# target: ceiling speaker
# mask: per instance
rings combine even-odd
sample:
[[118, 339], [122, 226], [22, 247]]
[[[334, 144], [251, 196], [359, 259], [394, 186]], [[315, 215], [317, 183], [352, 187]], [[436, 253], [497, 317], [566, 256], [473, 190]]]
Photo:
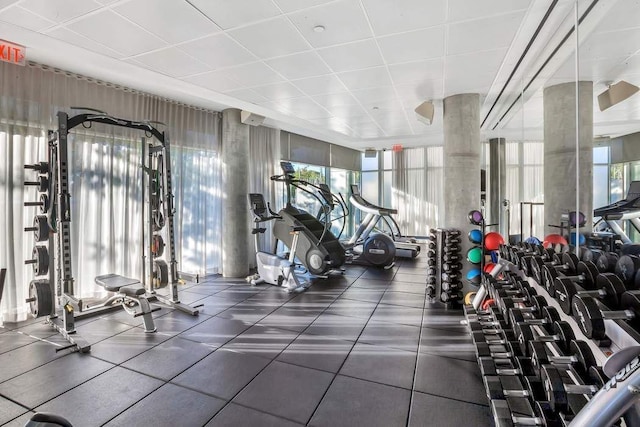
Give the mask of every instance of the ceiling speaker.
[[421, 104], [417, 107], [415, 109], [416, 116], [418, 120], [428, 125], [432, 125], [434, 114], [434, 103], [427, 101]]
[[609, 86], [609, 88], [598, 96], [598, 100], [600, 111], [603, 111], [625, 100], [640, 90], [638, 87], [625, 81], [621, 81], [617, 83]]
[[375, 158], [377, 155], [377, 151], [374, 149], [365, 149], [365, 158]]
[[253, 126], [258, 126], [262, 125], [265, 120], [265, 117], [243, 110], [241, 112], [241, 123]]

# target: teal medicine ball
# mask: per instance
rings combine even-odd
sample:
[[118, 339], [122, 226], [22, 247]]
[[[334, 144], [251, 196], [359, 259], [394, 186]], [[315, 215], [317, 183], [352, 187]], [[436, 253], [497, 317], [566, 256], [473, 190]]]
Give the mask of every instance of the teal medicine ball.
[[480, 264], [483, 255], [483, 251], [481, 247], [476, 247], [469, 249], [467, 252], [467, 259], [470, 263], [475, 264]]

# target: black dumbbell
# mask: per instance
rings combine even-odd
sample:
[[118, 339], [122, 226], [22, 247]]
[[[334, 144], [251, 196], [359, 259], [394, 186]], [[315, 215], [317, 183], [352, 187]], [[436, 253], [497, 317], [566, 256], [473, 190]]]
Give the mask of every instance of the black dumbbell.
[[[523, 398], [506, 400], [496, 399], [490, 401], [491, 409], [494, 418], [495, 426], [500, 427], [533, 426], [556, 427], [561, 427], [567, 425], [558, 414], [554, 412], [549, 404], [543, 401], [535, 400], [532, 409], [527, 399]], [[526, 409], [523, 412], [523, 405]], [[522, 404], [518, 403], [522, 400]], [[525, 407], [529, 404], [529, 408]]]
[[[546, 299], [540, 295], [534, 295], [529, 298], [522, 297], [520, 298], [515, 298], [509, 297], [496, 300], [498, 306], [504, 315], [508, 317], [509, 311], [517, 309], [522, 313], [528, 313], [532, 314], [532, 317], [542, 317], [542, 308], [548, 305], [547, 304]], [[530, 305], [523, 305], [523, 303], [527, 303]]]
[[459, 281], [462, 277], [460, 273], [453, 273], [449, 272], [451, 273], [442, 273], [441, 278], [442, 281], [448, 281], [450, 282]]
[[463, 293], [460, 291], [454, 292], [448, 291], [450, 292], [442, 292], [440, 298], [443, 303], [452, 303], [457, 301], [461, 301], [464, 297]]
[[597, 276], [595, 286], [596, 290], [581, 290], [572, 280], [564, 278], [557, 278], [555, 284], [556, 299], [563, 311], [567, 314], [571, 314], [572, 300], [574, 295], [589, 296], [599, 299], [606, 306], [610, 309], [618, 309], [620, 302], [621, 295], [628, 290], [627, 289], [621, 278], [617, 275], [613, 273], [602, 273]]
[[557, 367], [550, 365], [543, 365], [541, 369], [541, 377], [546, 393], [546, 399], [549, 403], [551, 410], [555, 412], [568, 412], [569, 404], [568, 394], [593, 396], [599, 389], [595, 385], [569, 384], [565, 383], [560, 372]]
[[[509, 359], [498, 359], [496, 360], [489, 357], [480, 357], [478, 360], [482, 376], [511, 375], [516, 375], [527, 376], [534, 375], [533, 369], [531, 366], [530, 359], [526, 357], [519, 357], [513, 360]], [[513, 364], [514, 360], [516, 361], [516, 365]]]
[[442, 267], [443, 271], [448, 272], [455, 272], [460, 271], [463, 267], [461, 263], [444, 263]]
[[523, 356], [519, 350], [518, 342], [507, 342], [503, 344], [499, 344], [477, 343], [475, 347], [476, 349], [476, 358], [485, 357], [490, 357], [494, 359], [508, 359]]
[[575, 295], [572, 301], [572, 312], [577, 321], [579, 327], [586, 337], [598, 340], [606, 338], [605, 324], [604, 319], [621, 320], [625, 320], [629, 321], [631, 327], [637, 330], [640, 325], [638, 317], [640, 314], [640, 291], [627, 291], [620, 297], [619, 311], [605, 311], [601, 310], [596, 300], [590, 296]]
[[547, 347], [545, 343], [538, 341], [529, 341], [529, 352], [533, 368], [538, 373], [542, 366], [551, 364], [554, 365], [568, 365], [572, 367], [581, 378], [586, 377], [590, 367], [597, 365], [595, 358], [588, 344], [584, 341], [576, 340], [572, 340], [569, 345], [569, 350], [568, 355], [559, 356], [549, 355], [547, 351]]
[[40, 207], [40, 211], [43, 213], [47, 213], [47, 212], [49, 208], [49, 197], [45, 194], [40, 194], [40, 200], [35, 202], [25, 202], [22, 204], [26, 207], [28, 207], [35, 206]]
[[558, 312], [554, 307], [545, 306], [540, 309], [540, 313], [524, 312], [519, 309], [510, 309], [507, 318], [510, 325], [515, 325], [521, 322], [534, 325], [542, 325], [549, 333], [553, 333], [553, 326], [554, 322], [562, 320]]
[[560, 276], [554, 267], [546, 266], [542, 268], [543, 279], [542, 280], [542, 284], [547, 290], [549, 294], [555, 297], [555, 289], [556, 279], [559, 277], [564, 277], [573, 281], [575, 281], [582, 285], [586, 289], [593, 289], [594, 287], [596, 278], [599, 272], [596, 266], [591, 262], [579, 261], [573, 275], [569, 275], [565, 271], [564, 276]]
[[615, 272], [624, 282], [628, 289], [638, 289], [638, 284], [635, 283], [636, 278], [636, 274], [640, 268], [640, 257], [633, 255], [622, 255], [618, 260], [615, 266]]
[[603, 252], [596, 262], [596, 265], [600, 272], [615, 272], [615, 267], [618, 261], [619, 257], [618, 253], [612, 252]]
[[554, 268], [554, 272], [558, 270], [567, 274], [571, 274], [575, 272], [580, 261], [574, 254], [568, 252], [561, 254], [554, 254], [550, 262], [545, 261], [542, 257], [535, 257], [531, 260], [530, 271], [535, 281], [542, 286], [546, 287], [544, 283], [545, 279], [543, 270], [545, 266]]
[[568, 353], [570, 350], [570, 345], [571, 341], [575, 340], [575, 335], [572, 327], [567, 321], [555, 321], [552, 327], [552, 334], [548, 334], [546, 330], [542, 331], [536, 325], [532, 325], [525, 323], [518, 323], [514, 325], [514, 332], [520, 345], [521, 350], [525, 355], [529, 356], [529, 347], [528, 343], [531, 341], [549, 342], [556, 343], [563, 353]]
[[[542, 384], [539, 380], [535, 379], [530, 380], [527, 385], [523, 384], [521, 378], [515, 375], [506, 375], [492, 376], [488, 375], [483, 377], [483, 381], [490, 401], [497, 400], [506, 400], [510, 401], [514, 399], [523, 398], [530, 398], [533, 402], [539, 397], [538, 393], [544, 395], [544, 391], [542, 391]], [[516, 410], [515, 413], [521, 413], [522, 411]]]
[[446, 281], [441, 283], [441, 287], [443, 291], [450, 292], [456, 292], [462, 289], [463, 288], [463, 284], [459, 282], [450, 282]]

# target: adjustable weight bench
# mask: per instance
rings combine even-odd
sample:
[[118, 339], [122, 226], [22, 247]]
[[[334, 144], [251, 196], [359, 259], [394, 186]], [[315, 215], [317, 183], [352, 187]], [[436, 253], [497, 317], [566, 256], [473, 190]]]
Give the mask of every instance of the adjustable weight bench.
[[[157, 332], [151, 312], [160, 310], [160, 307], [152, 308], [145, 294], [145, 289], [137, 279], [128, 278], [117, 274], [107, 274], [95, 278], [95, 282], [107, 291], [117, 293], [113, 298], [119, 301], [126, 312], [136, 317], [142, 316], [145, 332], [150, 333]], [[140, 306], [140, 311], [136, 311], [134, 305]]]

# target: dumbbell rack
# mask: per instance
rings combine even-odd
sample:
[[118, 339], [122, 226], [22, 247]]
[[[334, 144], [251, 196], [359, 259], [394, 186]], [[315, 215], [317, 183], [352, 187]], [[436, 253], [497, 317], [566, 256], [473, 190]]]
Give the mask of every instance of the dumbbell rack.
[[[592, 408], [605, 402], [610, 405], [623, 398], [632, 399], [627, 396], [623, 396], [624, 390], [619, 390], [614, 398], [610, 397], [612, 392], [600, 391], [594, 400], [585, 410], [579, 409], [588, 402], [578, 397], [573, 397], [572, 407], [568, 408], [569, 414], [558, 418], [558, 414], [554, 414], [546, 403], [531, 401], [524, 414], [522, 407], [511, 407], [509, 399], [492, 399], [491, 406], [497, 425], [516, 425], [512, 422], [519, 417], [532, 417], [545, 418], [552, 425], [557, 421], [561, 425], [566, 425], [571, 419], [571, 412], [575, 415], [580, 414], [578, 422], [582, 422], [585, 418], [590, 420]], [[598, 342], [587, 339], [581, 331], [576, 320], [563, 312], [558, 302], [547, 294], [544, 301], [547, 305], [556, 309], [561, 319], [569, 324], [576, 338], [585, 341], [598, 364], [603, 364], [607, 356], [624, 348], [638, 346], [640, 339], [640, 334], [629, 326], [626, 322], [611, 320], [605, 320], [606, 333], [609, 340]], [[546, 294], [547, 290], [532, 279], [527, 277], [511, 261], [505, 260], [518, 251], [514, 248], [503, 247], [500, 251], [501, 255], [506, 256], [499, 261], [501, 267], [511, 270], [508, 274], [520, 280], [524, 280], [533, 292], [538, 292], [542, 295]], [[497, 313], [495, 309], [477, 313], [472, 308], [466, 307], [465, 311], [470, 321], [479, 316], [491, 317]], [[637, 403], [625, 415], [628, 421], [626, 425], [637, 425], [637, 416], [640, 412]], [[491, 381], [485, 380], [489, 397], [496, 397], [496, 387], [490, 387]], [[580, 384], [585, 381], [575, 377], [564, 378], [562, 382]], [[479, 357], [480, 368], [486, 360]], [[520, 256], [515, 260], [519, 262], [524, 258]], [[528, 385], [528, 381], [524, 381], [522, 385]], [[605, 376], [601, 381], [607, 381]]]
[[432, 301], [439, 301], [453, 307], [457, 305], [462, 299], [461, 264], [460, 246], [461, 242], [460, 237], [461, 234], [459, 230], [437, 228], [432, 230], [429, 236], [428, 251], [427, 294]]

